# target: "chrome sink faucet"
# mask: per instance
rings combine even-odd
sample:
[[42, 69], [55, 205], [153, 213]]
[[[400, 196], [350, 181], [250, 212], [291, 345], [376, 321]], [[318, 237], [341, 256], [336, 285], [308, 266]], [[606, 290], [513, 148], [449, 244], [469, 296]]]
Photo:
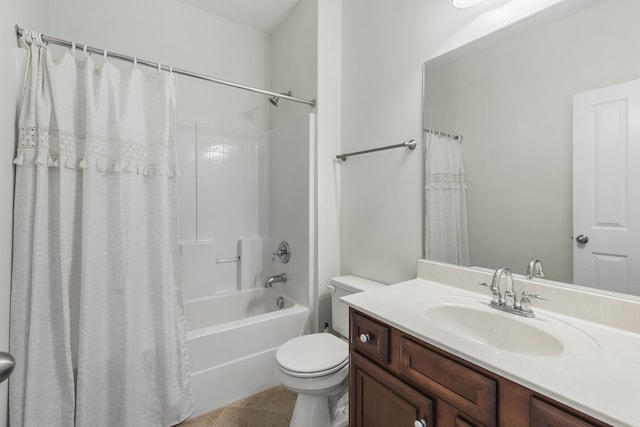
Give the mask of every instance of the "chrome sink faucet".
[[[515, 300], [513, 290], [513, 282], [512, 275], [509, 269], [504, 267], [499, 267], [494, 273], [491, 284], [483, 283], [479, 283], [480, 285], [489, 287], [492, 293], [492, 300], [490, 305], [495, 308], [502, 308], [506, 306], [513, 308], [515, 304]], [[505, 275], [506, 285], [506, 289], [503, 295], [500, 285], [501, 277]]]
[[505, 271], [509, 271], [508, 269], [501, 267], [495, 271], [492, 279], [491, 284], [485, 283], [486, 282], [479, 283], [479, 285], [489, 287], [492, 294], [492, 299], [489, 305], [494, 308], [501, 309], [504, 305], [504, 301], [501, 290], [500, 285], [500, 279], [503, 274], [505, 274]]
[[541, 261], [536, 258], [532, 258], [528, 264], [527, 271], [525, 277], [530, 280], [536, 277], [540, 278], [544, 278], [544, 273]]
[[[493, 308], [510, 313], [525, 317], [536, 317], [531, 308], [531, 299], [535, 299], [541, 301], [548, 301], [543, 296], [528, 293], [526, 290], [522, 292], [522, 296], [519, 303], [513, 288], [513, 279], [511, 271], [508, 268], [500, 267], [494, 273], [491, 284], [483, 283], [478, 284], [489, 287], [492, 293], [492, 299], [489, 305]], [[504, 295], [501, 290], [500, 283], [503, 276], [505, 277], [505, 288]]]
[[268, 278], [265, 284], [266, 289], [267, 288], [271, 288], [272, 287], [274, 283], [286, 283], [287, 281], [287, 277], [285, 273], [278, 275], [268, 276]]
[[[494, 273], [490, 287], [494, 297], [492, 300], [491, 305], [497, 308], [502, 308], [504, 307], [513, 309], [515, 305], [515, 295], [513, 291], [513, 280], [511, 271], [508, 268], [500, 267]], [[502, 276], [505, 276], [506, 288], [503, 295], [501, 290], [500, 283]]]
[[504, 275], [505, 277], [506, 287], [502, 301], [505, 308], [510, 309], [514, 309], [516, 301], [515, 300], [515, 295], [513, 291], [513, 279], [511, 271], [507, 268], [501, 267], [494, 274], [493, 280], [497, 283], [499, 289], [500, 278]]

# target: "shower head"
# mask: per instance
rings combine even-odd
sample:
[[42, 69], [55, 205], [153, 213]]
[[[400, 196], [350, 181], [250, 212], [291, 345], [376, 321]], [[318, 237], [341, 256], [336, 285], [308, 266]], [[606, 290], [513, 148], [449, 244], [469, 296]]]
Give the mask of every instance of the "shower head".
[[[278, 106], [278, 102], [280, 98], [281, 97], [275, 96], [269, 98], [269, 102], [274, 106], [276, 107]], [[283, 95], [290, 96], [292, 95], [292, 91], [289, 91], [285, 93], [280, 93]]]

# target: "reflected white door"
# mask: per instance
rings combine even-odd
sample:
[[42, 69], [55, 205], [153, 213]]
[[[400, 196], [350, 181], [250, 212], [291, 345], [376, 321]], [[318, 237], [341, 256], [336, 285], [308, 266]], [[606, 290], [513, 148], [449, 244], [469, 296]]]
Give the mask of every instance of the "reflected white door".
[[620, 84], [574, 95], [573, 154], [573, 266], [574, 283], [614, 291], [640, 295], [640, 79]]

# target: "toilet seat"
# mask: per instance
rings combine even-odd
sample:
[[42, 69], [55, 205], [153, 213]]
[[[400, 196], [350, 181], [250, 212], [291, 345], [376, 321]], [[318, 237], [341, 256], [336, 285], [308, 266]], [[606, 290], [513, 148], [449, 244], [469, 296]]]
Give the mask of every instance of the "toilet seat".
[[348, 347], [347, 343], [336, 337], [328, 333], [318, 333], [297, 337], [288, 341], [279, 348], [276, 354], [276, 360], [280, 369], [285, 373], [292, 376], [301, 378], [318, 377], [332, 374], [339, 371], [348, 364], [349, 358]]
[[319, 377], [329, 375], [339, 371], [349, 363], [348, 358], [340, 364], [334, 367], [324, 371], [310, 372], [303, 372], [293, 371], [285, 368], [279, 364], [279, 369], [283, 372], [287, 374], [295, 377], [304, 378], [308, 378]]

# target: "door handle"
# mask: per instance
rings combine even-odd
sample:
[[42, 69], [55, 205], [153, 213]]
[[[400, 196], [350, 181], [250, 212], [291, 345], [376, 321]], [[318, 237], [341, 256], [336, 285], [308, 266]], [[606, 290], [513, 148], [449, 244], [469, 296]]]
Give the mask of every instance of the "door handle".
[[0, 352], [0, 383], [4, 381], [10, 375], [14, 368], [15, 364], [15, 360], [11, 354], [6, 352]]
[[580, 234], [582, 235], [578, 235], [576, 238], [577, 243], [582, 244], [586, 244], [590, 241], [589, 240], [588, 236], [584, 235]]

